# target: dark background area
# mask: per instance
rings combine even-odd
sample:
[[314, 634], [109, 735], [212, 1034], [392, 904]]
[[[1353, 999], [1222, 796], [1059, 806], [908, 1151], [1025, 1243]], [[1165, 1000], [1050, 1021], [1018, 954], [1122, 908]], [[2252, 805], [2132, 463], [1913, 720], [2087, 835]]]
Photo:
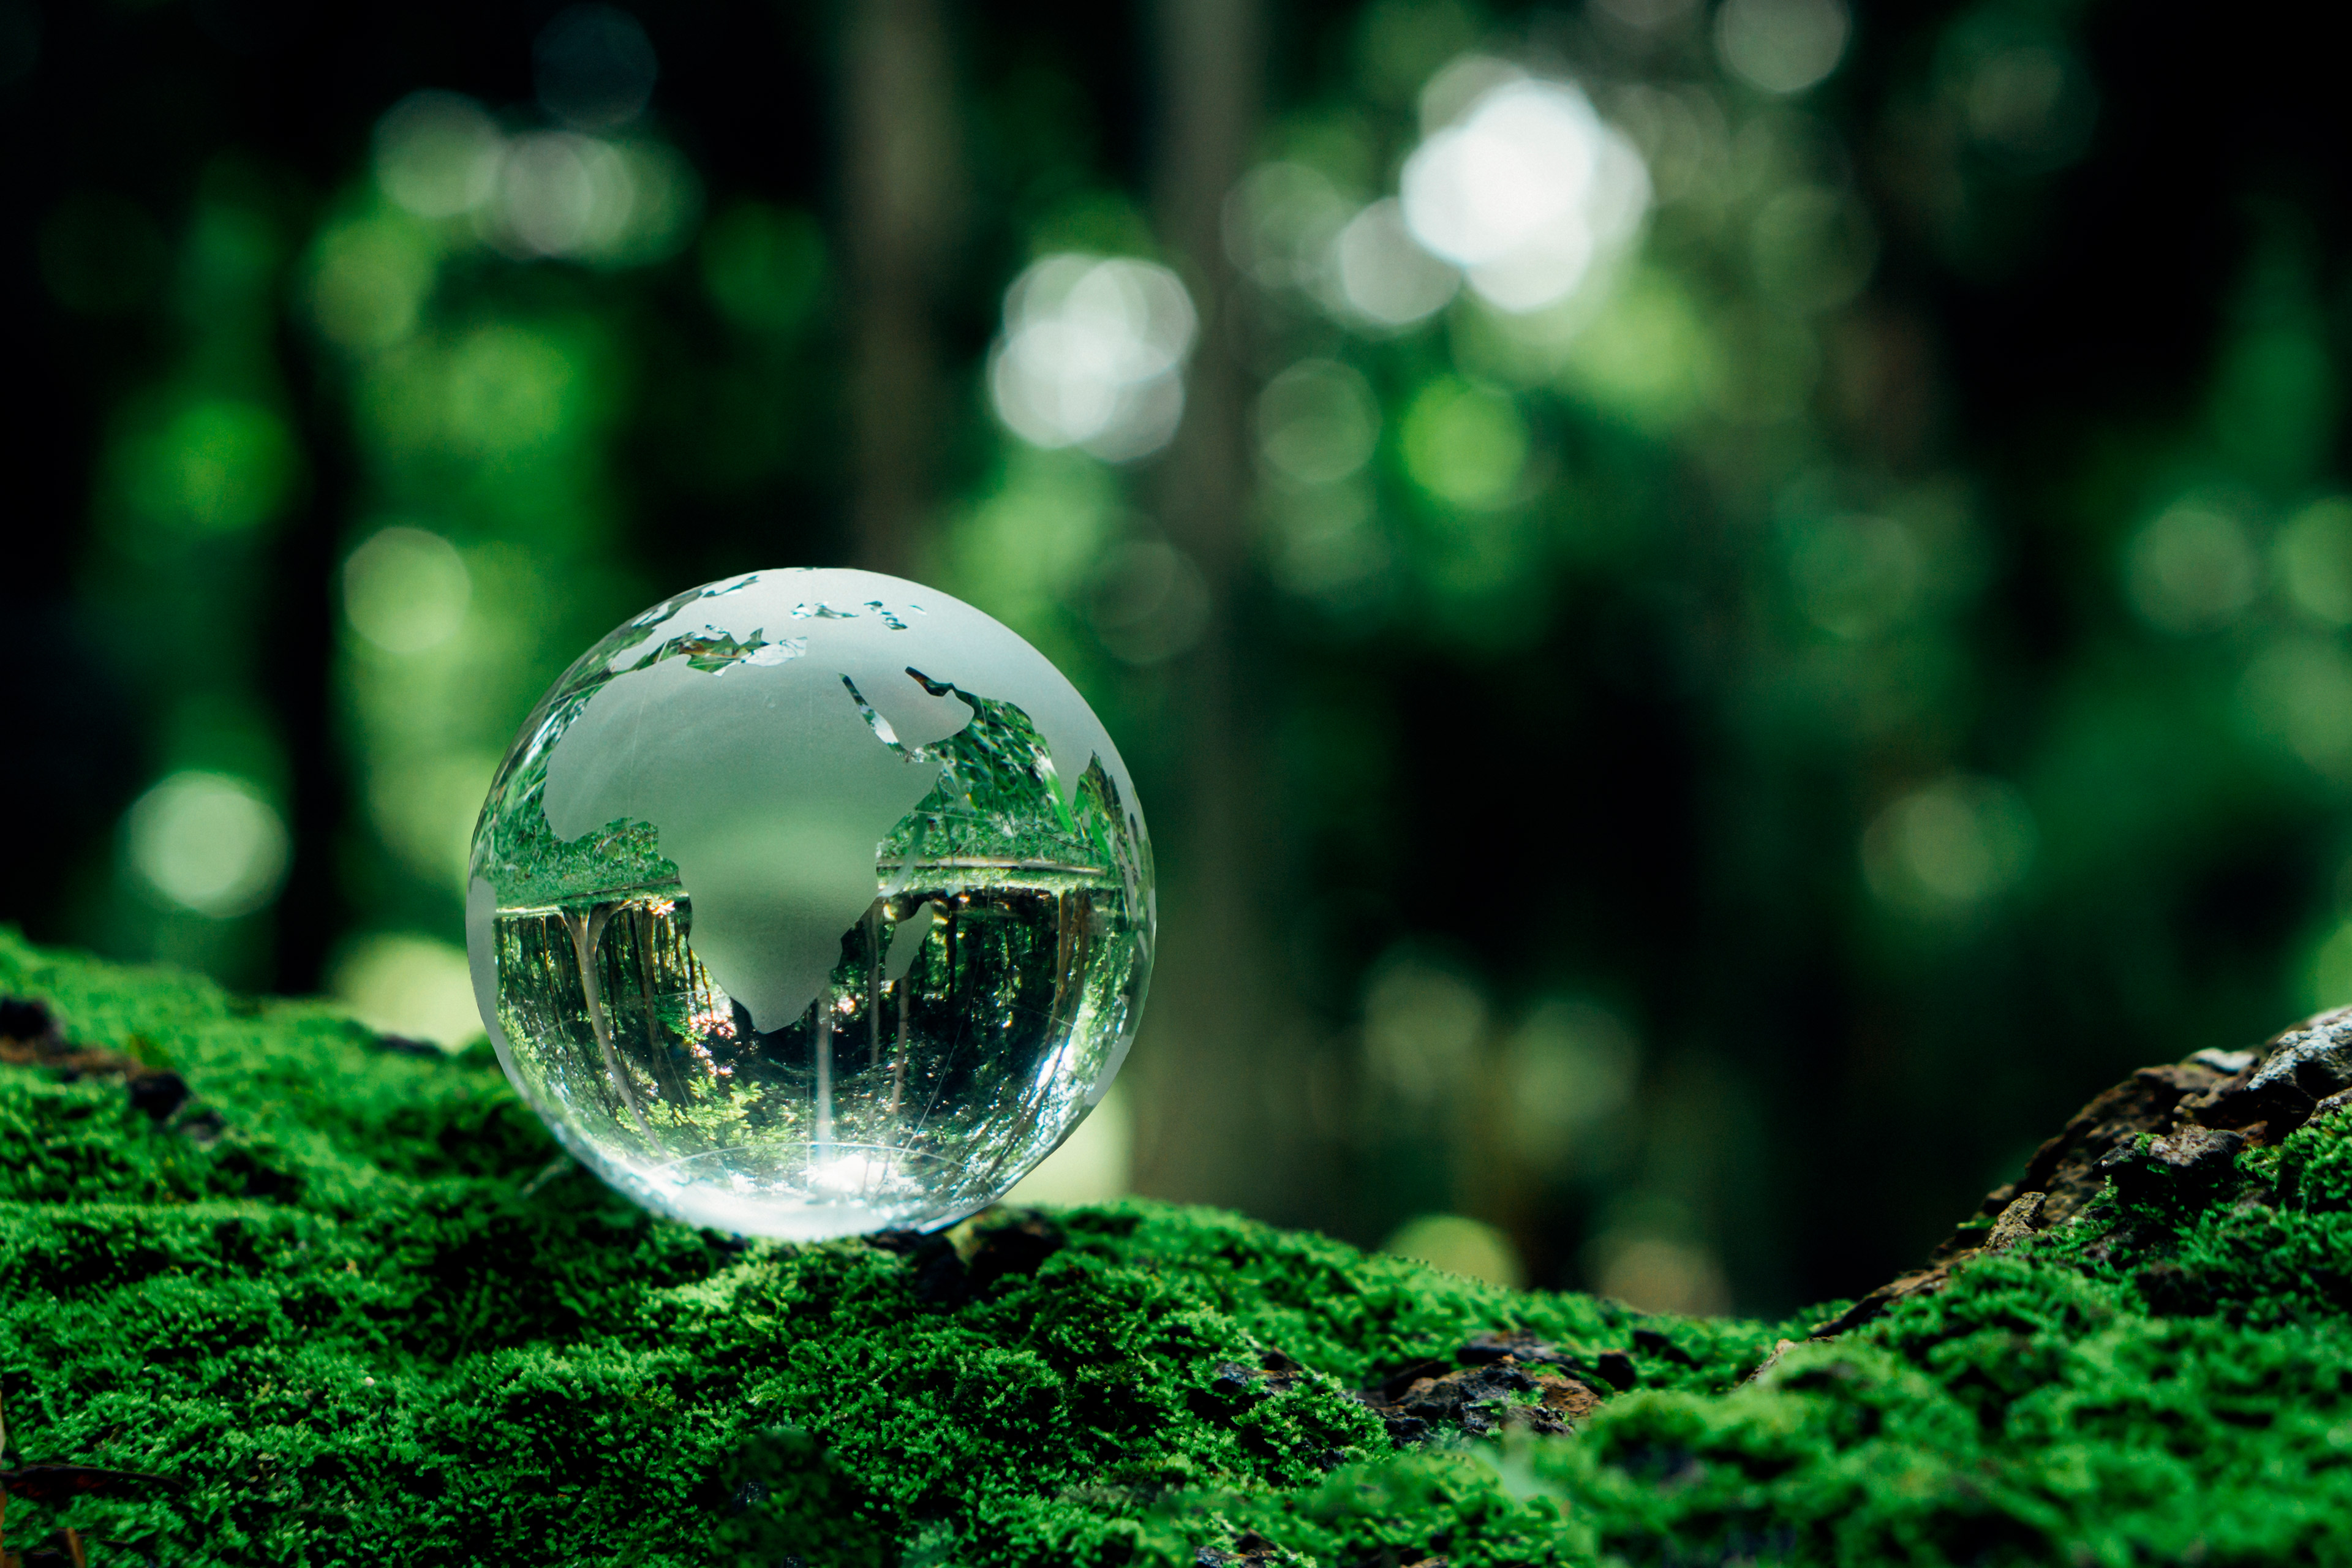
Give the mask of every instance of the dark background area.
[[[635, 5], [658, 72], [643, 112], [562, 132], [533, 62], [562, 7], [0, 2], [0, 353], [11, 372], [0, 604], [12, 653], [0, 692], [0, 914], [37, 939], [203, 967], [244, 988], [335, 993], [384, 1025], [451, 1035], [462, 838], [489, 768], [537, 691], [603, 630], [677, 587], [761, 564], [858, 563], [933, 582], [1007, 619], [1080, 682], [1135, 767], [1160, 852], [1166, 946], [1150, 1016], [1094, 1178], [1658, 1307], [1769, 1310], [1862, 1291], [1905, 1266], [2089, 1095], [2137, 1064], [2251, 1042], [2314, 1006], [2351, 1002], [2352, 510], [2341, 501], [2346, 134], [2332, 55], [2189, 5], [1884, 5], [1853, 14], [1826, 78], [1782, 91], [1759, 81], [1708, 5]], [[1513, 314], [1465, 292], [1411, 323], [1373, 322], [1335, 295], [1314, 193], [1343, 218], [1397, 191], [1426, 82], [1470, 54], [1580, 88], [1649, 169], [1645, 222], [1556, 309]], [[991, 403], [1010, 283], [1042, 256], [1148, 258], [1181, 278], [1202, 321], [1173, 442], [1126, 462], [1035, 448]], [[509, 184], [436, 216], [394, 198], [387, 113], [422, 89], [466, 95], [507, 146], [637, 160], [617, 239], [534, 246], [499, 227]], [[1284, 470], [1264, 389], [1303, 362], [1372, 395], [1369, 458], [1333, 478]], [[1846, 16], [1832, 0], [1751, 0], [1766, 36]], [[1290, 276], [1251, 264], [1303, 234]], [[192, 869], [155, 845], [227, 846]]]

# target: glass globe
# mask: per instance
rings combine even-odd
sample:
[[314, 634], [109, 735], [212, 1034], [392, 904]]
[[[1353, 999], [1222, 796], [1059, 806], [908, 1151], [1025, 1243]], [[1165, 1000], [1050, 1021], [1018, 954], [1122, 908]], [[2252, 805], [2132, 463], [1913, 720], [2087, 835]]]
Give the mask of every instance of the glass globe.
[[993, 1201], [1058, 1144], [1104, 1094], [1127, 1053], [1143, 998], [1155, 937], [1152, 857], [1129, 777], [1106, 731], [1076, 689], [1044, 657], [999, 622], [946, 595], [871, 572], [801, 569], [749, 574], [677, 595], [630, 621], [585, 653], [539, 702], [497, 774], [472, 841], [467, 943], [478, 1005], [507, 1075], [573, 1155], [640, 1204], [693, 1225], [797, 1240], [947, 1224]]

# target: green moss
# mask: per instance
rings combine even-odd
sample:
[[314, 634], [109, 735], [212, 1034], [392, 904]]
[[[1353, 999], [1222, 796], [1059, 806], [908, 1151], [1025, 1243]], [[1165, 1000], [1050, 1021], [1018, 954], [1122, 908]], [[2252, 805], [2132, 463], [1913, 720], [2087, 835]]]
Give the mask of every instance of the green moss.
[[[565, 1167], [484, 1051], [445, 1062], [385, 1051], [361, 1027], [308, 1004], [246, 1004], [185, 977], [124, 972], [0, 938], [0, 993], [47, 1000], [68, 1036], [173, 1067], [197, 1096], [161, 1125], [131, 1107], [120, 1080], [0, 1067], [0, 1380], [15, 1461], [70, 1461], [181, 1477], [184, 1490], [9, 1505], [12, 1543], [73, 1523], [172, 1563], [1192, 1563], [1202, 1547], [1265, 1563], [2335, 1563], [2352, 1551], [2352, 1117], [2325, 1116], [2205, 1193], [2135, 1187], [1840, 1340], [1797, 1345], [1749, 1379], [1790, 1325], [1645, 1319], [1584, 1296], [1513, 1293], [1227, 1215], [1139, 1202], [1056, 1214], [1060, 1247], [982, 1223], [971, 1271], [940, 1247], [744, 1245], [652, 1219]], [[1617, 1352], [1636, 1378], [1568, 1437], [1444, 1438], [1402, 1450], [1352, 1390], [1498, 1331], [1530, 1332], [1584, 1366]], [[1272, 1352], [1303, 1373], [1255, 1377]]]

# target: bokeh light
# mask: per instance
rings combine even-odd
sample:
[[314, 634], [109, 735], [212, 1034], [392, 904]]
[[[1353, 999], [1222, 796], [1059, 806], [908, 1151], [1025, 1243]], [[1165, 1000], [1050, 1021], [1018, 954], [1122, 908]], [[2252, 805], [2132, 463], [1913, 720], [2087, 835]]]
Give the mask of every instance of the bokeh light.
[[1843, 191], [1818, 185], [1797, 185], [1774, 195], [1757, 214], [1751, 226], [1751, 254], [1760, 291], [1777, 303], [1803, 311], [1821, 311], [1843, 305], [1854, 298], [1868, 281], [1876, 261], [1879, 238], [1863, 204]]
[[2304, 1005], [2314, 1011], [2326, 1010], [2352, 1005], [2352, 918], [2336, 924], [2310, 956], [2306, 970]]
[[705, 289], [719, 312], [731, 323], [747, 331], [771, 334], [786, 332], [802, 324], [814, 306], [825, 272], [825, 245], [821, 229], [809, 215], [784, 211], [761, 203], [745, 201], [735, 204], [708, 225], [701, 237], [701, 271]]
[[2303, 508], [2281, 529], [2274, 549], [2276, 574], [2291, 602], [2305, 614], [2328, 626], [2352, 626], [2352, 500], [2331, 496]]
[[1263, 289], [1315, 289], [1323, 279], [1334, 238], [1350, 218], [1350, 205], [1326, 175], [1313, 168], [1293, 162], [1275, 162], [1252, 170], [1228, 195], [1223, 215], [1223, 239], [1229, 258]]
[[454, 449], [479, 458], [514, 458], [556, 446], [577, 431], [582, 405], [591, 394], [576, 347], [548, 331], [517, 323], [496, 321], [471, 331], [452, 348], [427, 391], [429, 399], [415, 412], [436, 426], [434, 433]]
[[1601, 121], [1581, 91], [1565, 83], [1521, 78], [1503, 80], [1475, 98], [1458, 120], [1432, 133], [1407, 161], [1402, 177], [1402, 213], [1411, 233], [1431, 253], [1463, 268], [1473, 290], [1506, 311], [1528, 311], [1557, 302], [1577, 289], [1600, 259], [1626, 244], [1638, 229], [1651, 196], [1646, 167], [1629, 140]]
[[1107, 460], [1126, 461], [1157, 451], [1173, 437], [1184, 404], [1181, 369], [1192, 345], [1198, 321], [1191, 299], [1173, 272], [1152, 262], [1064, 253], [1031, 265], [1005, 295], [1003, 334], [991, 357], [990, 385], [996, 414], [1022, 439], [1048, 449], [1075, 446]]
[[1790, 572], [1799, 607], [1809, 621], [1834, 637], [1853, 641], [1874, 637], [1899, 626], [1909, 617], [1930, 587], [1931, 563], [1923, 543], [1903, 521], [1850, 514], [1798, 525], [1790, 529]]
[[1513, 399], [1500, 390], [1441, 376], [1422, 389], [1406, 409], [1401, 423], [1400, 443], [1406, 471], [1426, 494], [1452, 506], [1476, 510], [1499, 507], [1516, 495], [1528, 459], [1530, 437], [1526, 422]]
[[[499, 756], [489, 749], [449, 748], [415, 742], [437, 737], [377, 735], [383, 752], [373, 763], [365, 799], [368, 817], [386, 846], [408, 871], [430, 887], [462, 891], [466, 884], [472, 830], [496, 770]], [[411, 699], [425, 697], [425, 691], [411, 689]]]
[[394, 654], [416, 654], [445, 643], [462, 627], [471, 595], [471, 578], [458, 552], [439, 535], [415, 527], [395, 524], [373, 534], [346, 559], [343, 574], [344, 605], [352, 628], [372, 644]]
[[2278, 744], [2320, 776], [2342, 784], [2352, 784], [2352, 654], [2334, 641], [2305, 635], [2276, 638], [2250, 663], [2238, 689], [2238, 710], [2248, 729], [2260, 738]]
[[1373, 500], [1372, 486], [1358, 482], [1303, 487], [1279, 497], [1270, 512], [1266, 547], [1269, 569], [1278, 587], [1307, 601], [1320, 604], [1335, 615], [1364, 612], [1375, 606], [1394, 561], [1395, 551]]
[[326, 338], [346, 349], [363, 352], [385, 349], [407, 338], [415, 330], [438, 270], [436, 248], [421, 226], [392, 215], [336, 225], [322, 232], [314, 248], [310, 286], [312, 316]]
[[1454, 965], [1410, 950], [1401, 950], [1386, 955], [1375, 968], [1364, 999], [1364, 1047], [1372, 1076], [1411, 1105], [1427, 1106], [1450, 1094], [1463, 1083], [1489, 1023], [1490, 1005], [1476, 983]]
[[593, 253], [612, 247], [625, 231], [636, 195], [630, 172], [617, 150], [608, 142], [566, 132], [541, 132], [520, 136], [508, 145], [499, 164], [496, 204], [488, 209], [485, 237], [510, 254], [520, 256], [571, 257]]
[[2061, 31], [2028, 12], [1979, 7], [1957, 16], [1938, 47], [1935, 75], [1974, 147], [2011, 172], [2047, 171], [2074, 160], [2086, 147], [2098, 113], [2096, 89]]
[[[638, 135], [616, 142], [571, 129], [527, 131], [509, 136], [478, 101], [454, 93], [426, 89], [404, 98], [379, 121], [374, 136], [374, 169], [377, 185], [397, 207], [427, 221], [469, 217], [478, 238], [515, 259], [571, 258], [616, 266], [641, 266], [674, 255], [690, 237], [700, 209], [700, 184], [690, 165], [667, 144]], [[397, 273], [384, 271], [383, 234], [355, 226], [344, 231], [343, 254], [324, 258], [351, 271], [333, 292], [322, 291], [322, 321], [331, 337], [349, 337], [337, 324], [399, 315], [404, 308], [370, 300], [370, 287], [386, 287], [414, 301], [415, 288], [403, 289], [414, 261], [391, 258]], [[634, 110], [624, 115], [584, 113], [565, 123], [609, 130], [636, 117]], [[356, 331], [371, 347], [399, 334], [362, 326]], [[610, 10], [585, 6], [565, 17]], [[376, 255], [352, 248], [373, 243]], [[570, 25], [560, 16], [551, 31]]]
[[1600, 13], [1616, 21], [1645, 32], [1657, 30], [1682, 20], [1696, 8], [1699, 0], [1595, 0]]
[[1126, 664], [1143, 667], [1161, 664], [1192, 649], [1206, 628], [1213, 606], [1206, 580], [1189, 556], [1162, 539], [1140, 539], [1124, 542], [1106, 553], [1087, 600], [1087, 621], [1107, 652]]
[[1403, 327], [1431, 316], [1453, 300], [1462, 284], [1458, 268], [1429, 254], [1415, 242], [1399, 200], [1385, 197], [1366, 206], [1346, 224], [1332, 240], [1330, 266], [1338, 297], [1346, 310], [1365, 321], [1387, 327]]
[[156, 428], [128, 442], [120, 458], [125, 496], [136, 516], [162, 530], [189, 537], [241, 533], [275, 519], [291, 499], [300, 472], [300, 456], [284, 420], [271, 408], [241, 397], [205, 397], [179, 408]]
[[1493, 1225], [1464, 1215], [1419, 1215], [1398, 1228], [1381, 1245], [1381, 1250], [1421, 1262], [1447, 1272], [1516, 1289], [1526, 1284], [1524, 1264], [1507, 1235]]
[[1623, 1142], [1609, 1131], [1633, 1103], [1640, 1063], [1640, 1044], [1621, 1018], [1588, 1001], [1554, 998], [1543, 1002], [1512, 1035], [1502, 1056], [1508, 1095], [1508, 1140], [1517, 1156], [1542, 1170], [1579, 1163], [1590, 1140]]
[[459, 94], [423, 89], [402, 100], [381, 118], [374, 132], [374, 165], [377, 181], [386, 195], [404, 209], [426, 219], [447, 219], [476, 210], [489, 199], [497, 186], [504, 139], [496, 122], [478, 103]]
[[2039, 837], [2032, 814], [2016, 790], [2000, 780], [1955, 774], [1909, 793], [1885, 808], [1865, 831], [1862, 846], [1863, 867], [1873, 891], [1892, 906], [1924, 914], [1962, 914], [2011, 889], [2023, 879], [2033, 860]]
[[1725, 0], [1716, 16], [1716, 41], [1725, 64], [1736, 75], [1769, 94], [1794, 95], [1818, 85], [1833, 72], [1843, 56], [1851, 31], [1851, 17], [1842, 0]]
[[244, 779], [208, 771], [185, 771], [167, 776], [138, 799], [126, 816], [126, 848], [129, 863], [151, 889], [173, 904], [211, 919], [225, 920], [252, 912], [267, 905], [278, 891], [289, 865], [289, 843], [284, 824], [277, 810], [256, 786]]
[[2187, 635], [2213, 628], [2231, 622], [2252, 603], [2262, 585], [2262, 563], [2242, 521], [2226, 500], [2194, 496], [2169, 507], [2147, 524], [2131, 541], [2125, 562], [2125, 587], [2130, 604], [2148, 624], [2169, 634]]
[[1644, 1312], [1705, 1315], [1727, 1310], [1731, 1299], [1721, 1263], [1711, 1248], [1686, 1239], [1664, 1236], [1604, 1232], [1588, 1250], [1587, 1267], [1595, 1292]]
[[539, 35], [532, 47], [533, 78], [539, 100], [551, 114], [575, 130], [599, 132], [614, 130], [640, 117], [649, 102], [658, 73], [656, 55], [641, 24], [628, 14], [606, 4], [576, 5], [558, 14]]
[[1371, 457], [1381, 430], [1381, 416], [1375, 395], [1361, 374], [1343, 363], [1326, 359], [1309, 359], [1286, 368], [1270, 380], [1259, 396], [1256, 423], [1260, 449], [1269, 466], [1288, 479], [1305, 483], [1329, 484], [1359, 471]]
[[377, 933], [352, 942], [332, 965], [329, 990], [362, 1023], [380, 1032], [455, 1048], [483, 1035], [465, 951], [451, 943], [415, 933]]

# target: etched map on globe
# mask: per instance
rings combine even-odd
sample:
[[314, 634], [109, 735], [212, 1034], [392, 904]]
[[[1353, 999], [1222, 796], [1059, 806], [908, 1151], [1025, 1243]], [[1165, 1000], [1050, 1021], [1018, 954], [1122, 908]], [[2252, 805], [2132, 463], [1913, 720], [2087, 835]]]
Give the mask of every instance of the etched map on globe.
[[681, 594], [636, 617], [589, 650], [542, 699], [498, 774], [475, 836], [467, 920], [478, 1001], [508, 1075], [574, 1155], [637, 1201], [695, 1225], [801, 1239], [946, 1223], [992, 1201], [1062, 1140], [1108, 1086], [1130, 1043], [1150, 963], [1155, 922], [1150, 843], [1118, 750], [1081, 696], [1042, 654], [978, 609], [903, 580], [852, 570], [751, 573]]

